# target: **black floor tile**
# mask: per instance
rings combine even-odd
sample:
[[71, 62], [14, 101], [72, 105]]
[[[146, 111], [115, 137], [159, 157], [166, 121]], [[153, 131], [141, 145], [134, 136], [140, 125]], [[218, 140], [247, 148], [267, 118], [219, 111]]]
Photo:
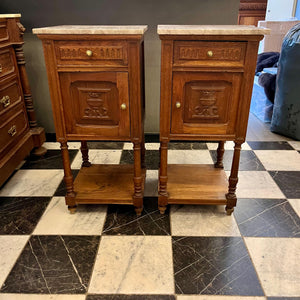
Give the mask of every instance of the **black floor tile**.
[[108, 142], [92, 141], [87, 143], [89, 149], [123, 149], [124, 143], [125, 142]]
[[0, 197], [0, 235], [20, 235], [24, 234], [26, 235], [31, 234], [51, 199], [51, 197]]
[[277, 184], [286, 197], [287, 198], [296, 198], [296, 199], [300, 198], [300, 171], [269, 171], [269, 172], [273, 179]]
[[173, 150], [185, 150], [208, 149], [206, 143], [202, 142], [172, 142], [168, 143], [168, 149]]
[[[24, 164], [21, 168], [22, 169], [63, 169], [63, 164], [61, 152], [60, 150], [47, 150], [46, 154], [43, 156], [39, 157], [32, 154], [29, 156]], [[73, 160], [78, 152], [78, 150], [71, 150], [73, 149], [69, 150], [70, 164]]]
[[234, 214], [241, 233], [244, 236], [251, 237], [249, 236], [258, 237], [300, 237], [300, 219], [287, 200], [283, 199], [239, 199]]
[[[155, 170], [159, 169], [160, 156], [159, 155], [159, 150], [147, 150], [145, 154], [145, 158], [146, 170]], [[123, 150], [122, 153], [120, 161], [120, 164], [133, 164], [134, 162], [134, 157], [133, 150]]]
[[288, 142], [284, 141], [272, 141], [268, 142], [260, 141], [249, 141], [247, 142], [252, 149], [253, 150], [294, 150], [293, 148]]
[[2, 293], [38, 293], [49, 294], [81, 294], [86, 293], [88, 284], [90, 279], [100, 237], [98, 236], [32, 236], [29, 240], [1, 289]]
[[109, 205], [102, 235], [170, 235], [170, 226], [169, 209], [162, 216], [158, 210], [157, 197], [144, 197], [144, 209], [141, 216], [136, 216], [133, 206], [129, 205]]
[[175, 278], [175, 288], [177, 294], [198, 294], [221, 295], [239, 295], [260, 296], [264, 295], [253, 266], [243, 241], [241, 237], [173, 237], [173, 259]]
[[173, 295], [117, 295], [113, 294], [115, 295], [88, 295], [86, 298], [86, 300], [176, 300], [175, 296]]
[[[65, 196], [66, 194], [66, 188], [65, 184], [64, 179], [63, 179], [56, 190], [54, 194], [54, 196]], [[74, 170], [72, 169], [71, 171], [73, 176], [73, 180], [75, 180], [75, 179], [79, 172], [80, 171], [76, 169]]]
[[[241, 151], [240, 158], [239, 170], [242, 171], [264, 171], [265, 169], [264, 167], [253, 151], [245, 150], [246, 151]], [[225, 150], [224, 156], [223, 159], [224, 170], [231, 170], [232, 160], [234, 151], [232, 150]], [[211, 155], [214, 162], [218, 161], [217, 160], [217, 151], [215, 150], [210, 150]]]

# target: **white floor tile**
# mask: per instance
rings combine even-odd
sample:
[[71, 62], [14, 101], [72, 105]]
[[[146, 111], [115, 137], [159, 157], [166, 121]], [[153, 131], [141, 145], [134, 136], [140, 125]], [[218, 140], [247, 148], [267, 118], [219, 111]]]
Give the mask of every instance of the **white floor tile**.
[[[1, 287], [12, 268], [25, 245], [29, 238], [29, 236], [23, 235], [22, 236], [18, 235], [2, 235], [4, 236], [0, 236], [0, 254], [1, 252], [0, 259], [0, 285]], [[2, 300], [1, 295], [0, 293], [0, 299]]]
[[158, 194], [158, 170], [147, 170], [146, 173], [146, 178], [144, 192], [144, 196], [150, 197], [159, 195]]
[[255, 267], [266, 296], [273, 296], [300, 297], [300, 250], [300, 239], [296, 238], [245, 238], [246, 244]]
[[100, 246], [95, 264], [88, 293], [119, 294], [174, 294], [174, 288], [171, 237], [165, 236], [102, 236]]
[[300, 171], [300, 156], [298, 152], [289, 150], [256, 150], [255, 153], [266, 169], [266, 170], [273, 171]]
[[0, 191], [0, 196], [53, 196], [58, 186], [63, 178], [63, 170], [32, 170], [19, 170], [4, 186]]
[[[60, 150], [60, 143], [56, 142], [46, 142], [43, 144], [43, 148], [44, 147], [49, 150]], [[81, 145], [81, 143], [79, 142], [68, 142], [68, 149], [80, 149]]]
[[54, 234], [61, 235], [100, 235], [103, 227], [106, 215], [107, 207], [106, 205], [78, 205], [77, 210], [75, 214], [70, 214], [65, 203], [65, 197], [53, 197], [47, 208], [36, 227], [33, 234], [40, 235], [50, 235]]
[[[104, 150], [93, 149], [89, 150], [89, 161], [93, 164], [119, 164], [122, 152], [122, 150]], [[80, 151], [76, 156], [71, 166], [72, 169], [79, 169], [81, 168], [82, 160], [82, 155]]]
[[288, 141], [289, 144], [296, 150], [300, 150], [300, 141]]
[[185, 206], [171, 205], [171, 213], [170, 217], [171, 221], [171, 232], [172, 236], [240, 236], [240, 233], [234, 217], [233, 215], [227, 216], [225, 212], [225, 206], [221, 206], [217, 205], [213, 206], [201, 205], [183, 205]]
[[168, 163], [171, 164], [213, 164], [213, 161], [210, 154], [208, 150], [191, 150], [193, 151], [187, 150], [169, 150], [168, 153]]
[[288, 199], [289, 202], [295, 211], [298, 215], [300, 218], [300, 199]]
[[[239, 171], [238, 176], [239, 180], [238, 180], [236, 193], [238, 198], [272, 198], [281, 199], [286, 198], [281, 191], [268, 172], [264, 171]], [[227, 175], [229, 179], [230, 172], [226, 171]]]
[[[234, 150], [234, 142], [232, 141], [227, 141], [225, 144], [224, 149], [227, 150]], [[217, 150], [218, 146], [218, 143], [207, 143], [207, 146], [209, 150]], [[251, 148], [248, 144], [247, 142], [246, 142], [242, 144], [242, 150], [251, 150]]]

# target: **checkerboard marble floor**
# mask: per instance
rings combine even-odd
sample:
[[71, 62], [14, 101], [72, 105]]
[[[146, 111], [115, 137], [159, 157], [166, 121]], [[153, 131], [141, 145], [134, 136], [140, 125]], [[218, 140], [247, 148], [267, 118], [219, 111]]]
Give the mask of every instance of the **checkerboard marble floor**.
[[[238, 204], [232, 216], [225, 215], [223, 206], [199, 206], [171, 205], [164, 216], [157, 211], [157, 184], [159, 157], [159, 144], [154, 142], [147, 143], [146, 161], [147, 169], [143, 216], [136, 217], [132, 206], [116, 205], [80, 205], [76, 214], [69, 214], [64, 201], [64, 189], [62, 163], [58, 143], [44, 143], [49, 150], [43, 158], [29, 157], [0, 190], [0, 300], [85, 300], [174, 300], [233, 300], [300, 299], [300, 142], [289, 141], [274, 134], [272, 139], [247, 141], [243, 146], [241, 157], [238, 188]], [[169, 148], [169, 163], [212, 163], [216, 158], [216, 143], [170, 143]], [[92, 163], [115, 164], [131, 163], [133, 159], [131, 143], [90, 143], [90, 159]], [[80, 143], [69, 143], [73, 174], [77, 175], [81, 163]], [[230, 163], [233, 152], [232, 143], [227, 142], [224, 160], [225, 171], [230, 170]]]

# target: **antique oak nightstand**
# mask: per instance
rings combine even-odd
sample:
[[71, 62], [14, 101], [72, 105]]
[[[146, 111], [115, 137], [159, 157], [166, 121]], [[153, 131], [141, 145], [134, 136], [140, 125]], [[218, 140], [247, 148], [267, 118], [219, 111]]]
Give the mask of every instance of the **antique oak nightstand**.
[[[235, 192], [238, 179], [238, 170], [241, 146], [245, 139], [259, 42], [270, 30], [251, 26], [189, 26], [159, 25], [157, 30], [162, 41], [161, 60], [161, 95], [160, 118], [160, 154], [159, 193], [159, 212], [164, 213], [167, 204], [225, 204], [227, 214], [231, 215], [237, 200]], [[219, 141], [217, 153], [218, 158], [215, 165], [191, 165], [167, 164], [167, 157], [168, 143], [172, 140]], [[222, 162], [224, 151], [224, 142], [228, 140], [232, 140], [235, 144], [231, 171], [228, 183]]]
[[[48, 77], [56, 130], [57, 141], [61, 143], [66, 186], [67, 186], [66, 203], [70, 211], [74, 213], [77, 204], [84, 203], [90, 204], [97, 203], [133, 204], [137, 214], [141, 214], [143, 206], [143, 193], [145, 176], [144, 159], [145, 151], [143, 125], [144, 116], [143, 55], [143, 35], [148, 26], [55, 26], [51, 27], [32, 29], [34, 33], [42, 40]], [[134, 165], [91, 165], [88, 159], [87, 140], [131, 141], [134, 146]], [[80, 140], [83, 163], [74, 184], [70, 166], [67, 140]]]

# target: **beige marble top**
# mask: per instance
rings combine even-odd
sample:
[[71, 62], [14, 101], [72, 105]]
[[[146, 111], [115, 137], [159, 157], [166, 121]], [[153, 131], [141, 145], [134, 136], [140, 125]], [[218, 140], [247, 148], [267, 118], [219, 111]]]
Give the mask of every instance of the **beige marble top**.
[[31, 31], [35, 34], [144, 34], [148, 27], [149, 26], [143, 25], [114, 25], [110, 26], [110, 25], [105, 26], [101, 25], [62, 25], [60, 26], [55, 26], [39, 28], [35, 28]]
[[157, 33], [161, 35], [167, 34], [174, 35], [220, 35], [218, 34], [227, 35], [249, 35], [266, 34], [270, 34], [270, 29], [262, 27], [249, 26], [245, 25], [158, 25], [157, 29]]
[[21, 14], [0, 14], [0, 18], [16, 18], [21, 17]]

